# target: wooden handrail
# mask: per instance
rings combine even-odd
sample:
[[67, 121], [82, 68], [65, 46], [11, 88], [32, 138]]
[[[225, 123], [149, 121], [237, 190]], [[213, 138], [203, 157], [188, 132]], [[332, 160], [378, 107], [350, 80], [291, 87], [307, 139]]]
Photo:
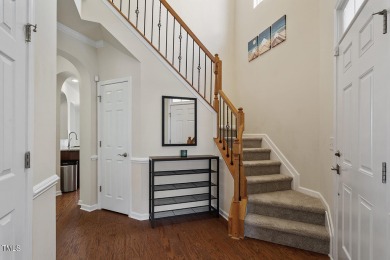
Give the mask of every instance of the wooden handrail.
[[219, 94], [231, 110], [235, 116], [238, 116], [239, 110], [235, 108], [235, 107], [228, 97], [227, 96], [222, 90], [219, 90]]
[[188, 33], [198, 45], [211, 60], [215, 63], [215, 58], [214, 56], [205, 46], [199, 39], [192, 31], [182, 19], [176, 12], [166, 1], [167, 0], [160, 0], [160, 1], [167, 9], [176, 20], [177, 21], [178, 21], [185, 31], [189, 32]]

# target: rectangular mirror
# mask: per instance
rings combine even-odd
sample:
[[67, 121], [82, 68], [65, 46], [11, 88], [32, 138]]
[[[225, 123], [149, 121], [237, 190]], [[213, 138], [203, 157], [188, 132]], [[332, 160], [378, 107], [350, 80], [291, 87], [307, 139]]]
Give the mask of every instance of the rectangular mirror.
[[165, 96], [162, 97], [162, 146], [197, 146], [197, 99], [195, 98]]

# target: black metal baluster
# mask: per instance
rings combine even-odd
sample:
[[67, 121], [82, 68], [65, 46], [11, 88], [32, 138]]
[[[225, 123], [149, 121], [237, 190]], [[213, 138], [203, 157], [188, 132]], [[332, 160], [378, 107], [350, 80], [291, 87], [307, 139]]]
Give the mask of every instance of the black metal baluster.
[[211, 59], [210, 60], [210, 71], [211, 69], [210, 78], [210, 104], [212, 104], [213, 96], [212, 92], [213, 88], [213, 63]]
[[188, 33], [187, 31], [186, 44], [186, 80], [188, 78], [187, 75], [188, 75], [187, 71], [188, 67]]
[[166, 17], [166, 45], [165, 58], [167, 58], [168, 41], [168, 10], [167, 8]]
[[138, 28], [138, 24], [139, 12], [139, 0], [137, 0], [137, 7], [135, 11], [136, 15], [136, 28]]
[[[231, 151], [231, 165], [233, 165], [233, 126], [230, 127], [231, 135], [231, 149], [230, 147]], [[230, 114], [231, 118], [231, 122], [233, 125], [233, 114], [231, 110], [231, 116]]]
[[131, 7], [130, 9], [131, 5], [131, 0], [127, 1], [129, 2], [128, 7], [128, 19], [130, 22], [130, 13]]
[[193, 46], [192, 61], [192, 87], [195, 87], [193, 86], [194, 84], [194, 38], [193, 40]]
[[174, 53], [175, 45], [175, 27], [176, 19], [174, 16], [173, 25], [173, 45], [172, 60], [172, 64], [174, 67], [175, 55], [175, 51]]
[[207, 77], [206, 71], [207, 73], [207, 66], [206, 53], [203, 54], [205, 54], [205, 58], [204, 71], [204, 98], [206, 98], [206, 85], [207, 79], [206, 75]]
[[227, 152], [226, 155], [227, 157], [231, 156], [229, 154], [229, 142], [231, 142], [231, 140], [229, 138], [229, 108], [227, 104], [226, 114], [227, 122], [225, 129], [227, 137], [227, 150], [226, 148]]
[[222, 130], [223, 144], [223, 150], [225, 150], [225, 133], [224, 129], [225, 125], [225, 102], [223, 102], [223, 107], [222, 105], [223, 110], [222, 117], [223, 122], [222, 126]]
[[198, 68], [197, 66], [198, 74], [198, 93], [200, 93], [200, 72], [201, 68], [200, 63], [200, 46], [198, 46]]
[[160, 50], [160, 46], [161, 30], [161, 5], [162, 5], [160, 0], [159, 13], [159, 21], [158, 26], [159, 32], [158, 47], [159, 52]]
[[121, 12], [122, 10], [122, 0], [120, 0], [120, 8], [119, 8]]
[[222, 143], [222, 133], [221, 122], [221, 118], [222, 112], [221, 114], [222, 108], [222, 100], [220, 95], [219, 100], [219, 121], [218, 125], [219, 131], [220, 132], [219, 135], [219, 143]]
[[237, 118], [235, 115], [235, 123], [236, 121], [235, 126], [236, 132], [235, 136], [237, 139], [238, 135], [238, 127], [237, 122]]
[[146, 0], [145, 0], [144, 11], [144, 28], [143, 33], [145, 37], [146, 27], [146, 13], [147, 5]]
[[181, 53], [182, 55], [181, 51], [182, 47], [182, 27], [180, 24], [180, 28], [179, 43], [179, 48], [180, 46], [179, 53], [179, 58], [178, 56], [179, 64], [179, 73], [181, 70], [181, 62], [182, 58]]
[[151, 29], [151, 42], [153, 46], [153, 36], [154, 20], [154, 0], [152, 2], [152, 14]]

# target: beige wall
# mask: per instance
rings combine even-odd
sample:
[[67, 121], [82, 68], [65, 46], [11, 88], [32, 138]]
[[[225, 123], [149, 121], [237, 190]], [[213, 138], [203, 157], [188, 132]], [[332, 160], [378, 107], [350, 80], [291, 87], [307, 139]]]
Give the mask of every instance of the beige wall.
[[[333, 119], [333, 63], [332, 59], [333, 31], [333, 1], [321, 1], [305, 0], [295, 1], [273, 0], [263, 2], [254, 10], [252, 1], [236, 1], [236, 74], [239, 87], [238, 96], [246, 114], [246, 133], [267, 133], [300, 174], [300, 182], [301, 186], [320, 192], [332, 208], [332, 174], [330, 170], [332, 159], [332, 153], [329, 148], [329, 139], [332, 135]], [[287, 14], [287, 40], [283, 43], [251, 62], [247, 60], [247, 43], [278, 19]]]
[[33, 185], [37, 184], [56, 173], [56, 167], [55, 163], [56, 159], [56, 109], [56, 36], [56, 1], [47, 2], [43, 0], [37, 0], [35, 3], [35, 23], [40, 24], [38, 32], [33, 34], [33, 38], [35, 50], [35, 82], [34, 105], [34, 150], [32, 154], [33, 163], [32, 165], [34, 174], [33, 181]]
[[[33, 34], [34, 54], [34, 67], [35, 71], [34, 76], [34, 129], [32, 159], [33, 181], [34, 186], [46, 180], [57, 173], [56, 164], [56, 104], [57, 100], [56, 91], [56, 29], [56, 14], [57, 12], [56, 1], [35, 0], [34, 3], [34, 9], [35, 23], [38, 24], [38, 32]], [[33, 201], [32, 210], [33, 217], [32, 222], [32, 248], [32, 259], [55, 259], [56, 246], [55, 209], [55, 188], [53, 187], [44, 193]]]

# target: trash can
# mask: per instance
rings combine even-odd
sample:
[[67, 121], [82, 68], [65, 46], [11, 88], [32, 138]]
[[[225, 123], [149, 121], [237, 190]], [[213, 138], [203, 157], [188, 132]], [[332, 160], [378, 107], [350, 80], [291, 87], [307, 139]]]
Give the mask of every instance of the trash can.
[[77, 161], [66, 161], [61, 163], [60, 179], [61, 189], [62, 192], [68, 192], [75, 191], [77, 190], [78, 182], [77, 180], [78, 176], [78, 168]]

